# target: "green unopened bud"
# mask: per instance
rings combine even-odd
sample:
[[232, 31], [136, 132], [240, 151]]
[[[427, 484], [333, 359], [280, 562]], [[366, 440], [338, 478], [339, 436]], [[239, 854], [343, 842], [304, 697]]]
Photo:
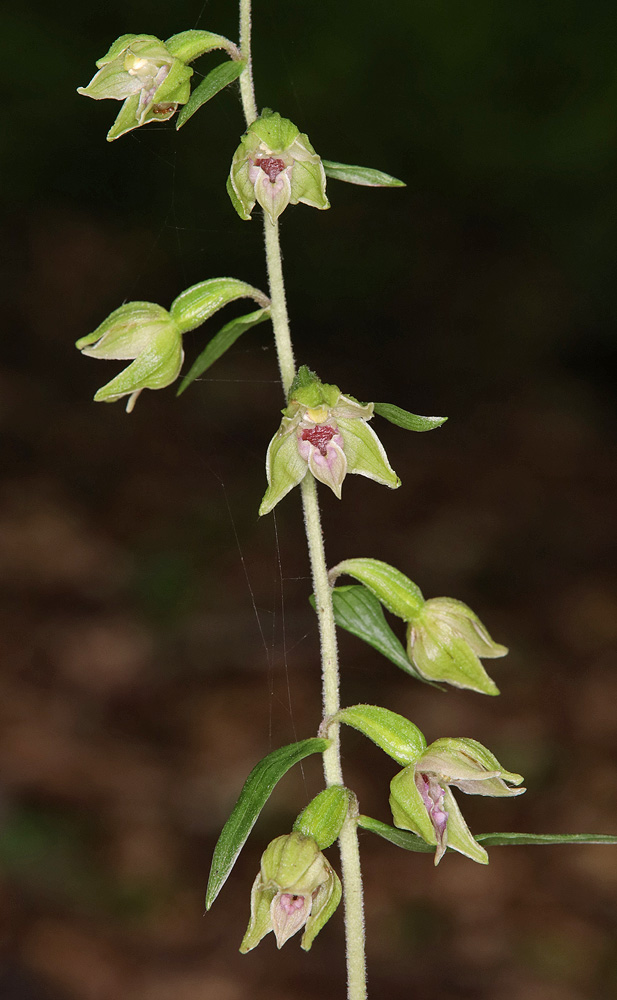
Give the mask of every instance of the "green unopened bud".
[[260, 871], [253, 885], [251, 897], [251, 919], [240, 948], [242, 954], [252, 950], [268, 932], [273, 931], [279, 948], [303, 927], [302, 948], [308, 951], [316, 935], [330, 917], [338, 905], [341, 895], [340, 881], [313, 838], [296, 832], [276, 838], [271, 842], [262, 857]]
[[150, 121], [166, 121], [174, 114], [180, 104], [186, 103], [190, 95], [190, 81], [193, 71], [184, 61], [173, 56], [163, 42], [154, 36], [126, 34], [114, 42], [107, 54], [96, 63], [98, 71], [87, 86], [78, 88], [78, 93], [96, 100], [111, 99], [125, 101], [107, 137], [110, 142], [121, 135]]
[[289, 204], [303, 203], [321, 209], [330, 208], [326, 193], [326, 179], [321, 160], [304, 134], [290, 121], [269, 110], [265, 110], [260, 117], [250, 125], [233, 157], [228, 185], [228, 191], [234, 207], [242, 219], [248, 220], [257, 200], [273, 224]]
[[466, 738], [444, 738], [435, 741], [412, 763], [392, 779], [390, 802], [395, 825], [400, 828], [410, 830], [423, 838], [427, 843], [436, 845], [435, 862], [437, 866], [448, 846], [479, 863], [488, 864], [488, 853], [472, 836], [449, 786], [455, 787], [468, 794], [491, 796], [515, 796], [523, 793], [526, 789], [513, 787], [522, 783], [522, 776], [505, 770], [494, 755], [479, 742]]
[[363, 475], [391, 488], [397, 488], [401, 482], [391, 467], [379, 438], [367, 424], [373, 415], [373, 403], [362, 404], [352, 397], [343, 395], [337, 386], [323, 383], [303, 365], [290, 389], [289, 404], [283, 412], [283, 419], [278, 431], [270, 443], [266, 459], [266, 469], [269, 486], [259, 510], [260, 515], [268, 514], [288, 492], [300, 483], [309, 470], [316, 479], [329, 486], [340, 500], [343, 481], [347, 473]]
[[92, 333], [77, 341], [76, 346], [85, 355], [97, 358], [116, 360], [132, 360], [132, 364], [99, 390], [94, 397], [95, 401], [114, 402], [124, 396], [129, 396], [126, 409], [131, 412], [140, 393], [144, 388], [157, 389], [167, 386], [177, 378], [183, 361], [182, 336], [180, 329], [167, 310], [156, 304], [147, 302], [132, 302], [124, 305], [115, 311]]
[[462, 602], [449, 598], [435, 598], [426, 601], [416, 615], [410, 620], [407, 633], [408, 655], [420, 673], [429, 680], [446, 682], [461, 688], [466, 688], [490, 695], [497, 695], [499, 690], [482, 666], [479, 657], [495, 658], [507, 655], [507, 648], [493, 641], [484, 625], [469, 607]]
[[325, 849], [332, 845], [339, 835], [344, 822], [355, 800], [353, 793], [341, 785], [332, 785], [325, 789], [316, 796], [296, 819], [293, 830], [314, 839], [320, 849]]

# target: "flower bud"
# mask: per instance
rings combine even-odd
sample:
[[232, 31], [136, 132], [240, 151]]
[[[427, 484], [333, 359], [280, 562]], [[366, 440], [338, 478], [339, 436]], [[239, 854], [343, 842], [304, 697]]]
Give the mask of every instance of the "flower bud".
[[242, 219], [248, 220], [257, 200], [273, 224], [289, 204], [304, 203], [320, 209], [330, 208], [326, 193], [326, 178], [320, 157], [315, 152], [306, 135], [301, 133], [292, 122], [267, 109], [250, 125], [233, 157], [228, 184], [228, 191], [234, 207]]
[[254, 882], [251, 895], [251, 919], [240, 948], [242, 954], [252, 950], [268, 932], [273, 931], [279, 948], [303, 927], [302, 948], [308, 951], [316, 935], [330, 917], [338, 905], [342, 892], [340, 881], [313, 839], [298, 832], [275, 838], [262, 855], [260, 870]]
[[144, 388], [157, 389], [167, 386], [177, 378], [183, 361], [182, 336], [180, 329], [167, 310], [156, 304], [147, 302], [132, 302], [124, 305], [115, 311], [92, 333], [77, 341], [76, 346], [84, 355], [97, 358], [123, 360], [133, 359], [132, 363], [117, 376], [97, 391], [94, 397], [95, 401], [113, 402], [128, 394], [127, 412], [131, 412], [140, 393]]
[[190, 79], [194, 71], [181, 60], [172, 56], [165, 44], [155, 36], [126, 34], [115, 41], [106, 55], [96, 63], [98, 71], [87, 86], [78, 88], [78, 93], [96, 100], [112, 99], [125, 101], [107, 137], [110, 142], [121, 135], [150, 121], [166, 121], [174, 114], [180, 104], [186, 104], [190, 95]]

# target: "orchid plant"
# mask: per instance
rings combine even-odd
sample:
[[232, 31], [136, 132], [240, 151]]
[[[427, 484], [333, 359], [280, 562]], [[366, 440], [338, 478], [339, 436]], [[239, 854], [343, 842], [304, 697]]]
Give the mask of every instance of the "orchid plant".
[[[401, 188], [405, 184], [382, 171], [323, 159], [296, 125], [271, 109], [257, 110], [251, 55], [251, 0], [240, 0], [240, 33], [238, 43], [213, 32], [189, 29], [163, 41], [152, 35], [121, 35], [97, 63], [97, 72], [80, 95], [124, 102], [106, 138], [111, 142], [133, 129], [176, 117], [177, 129], [220, 91], [238, 80], [246, 128], [232, 159], [226, 190], [240, 219], [249, 220], [259, 204], [263, 215], [268, 293], [233, 277], [211, 277], [181, 292], [169, 308], [150, 302], [126, 302], [76, 345], [87, 357], [131, 362], [96, 393], [96, 401], [113, 402], [126, 397], [129, 413], [144, 389], [162, 389], [179, 379], [184, 357], [184, 338], [233, 301], [248, 297], [258, 308], [227, 323], [209, 340], [179, 384], [179, 395], [245, 333], [261, 322], [271, 322], [284, 397], [283, 416], [266, 452], [266, 495], [254, 507], [265, 517], [298, 486], [301, 493], [321, 644], [323, 718], [318, 734], [273, 751], [254, 767], [221, 834], [214, 853], [206, 898], [207, 909], [214, 903], [275, 784], [294, 765], [311, 754], [322, 754], [325, 786], [298, 817], [291, 831], [284, 831], [266, 847], [251, 895], [249, 924], [239, 950], [247, 953], [272, 930], [279, 948], [302, 930], [301, 947], [307, 951], [344, 898], [349, 999], [367, 997], [362, 888], [357, 828], [367, 829], [409, 851], [432, 852], [437, 865], [451, 849], [480, 864], [488, 864], [487, 845], [579, 842], [617, 843], [617, 837], [598, 835], [471, 834], [452, 789], [468, 794], [513, 797], [524, 793], [522, 776], [504, 768], [490, 750], [468, 737], [436, 736], [429, 745], [418, 725], [386, 707], [369, 704], [341, 707], [336, 628], [347, 629], [418, 682], [467, 689], [495, 697], [500, 692], [480, 661], [504, 656], [508, 649], [493, 640], [478, 616], [464, 602], [448, 597], [428, 598], [402, 571], [372, 557], [349, 557], [328, 571], [318, 501], [317, 482], [329, 487], [340, 500], [347, 473], [359, 474], [393, 490], [402, 485], [370, 423], [375, 415], [412, 433], [431, 431], [444, 423], [444, 417], [423, 417], [391, 403], [362, 402], [295, 362], [286, 303], [279, 238], [279, 219], [289, 206], [300, 204], [328, 210], [327, 179], [363, 186]], [[357, 729], [403, 768], [391, 780], [392, 825], [362, 814], [356, 794], [344, 784], [340, 749], [340, 725]], [[191, 92], [192, 62], [216, 50], [226, 55]], [[405, 647], [385, 619], [384, 610], [406, 623]], [[340, 848], [340, 876], [323, 852], [337, 841]], [[341, 575], [353, 577], [353, 585], [336, 586]]]

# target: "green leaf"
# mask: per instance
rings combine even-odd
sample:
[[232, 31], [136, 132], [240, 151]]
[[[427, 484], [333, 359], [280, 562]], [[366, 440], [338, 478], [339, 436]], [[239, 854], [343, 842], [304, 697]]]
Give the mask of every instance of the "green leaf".
[[594, 844], [617, 845], [617, 836], [600, 834], [539, 834], [507, 833], [485, 833], [475, 835], [475, 839], [482, 844], [489, 846], [559, 845], [564, 844]]
[[237, 802], [218, 839], [213, 856], [206, 894], [206, 909], [210, 909], [225, 882], [261, 811], [277, 783], [292, 766], [311, 754], [324, 752], [330, 744], [329, 740], [321, 738], [311, 738], [274, 750], [259, 762], [247, 778]]
[[348, 574], [363, 583], [381, 602], [389, 611], [406, 621], [411, 621], [418, 613], [425, 603], [420, 589], [408, 578], [395, 568], [384, 562], [370, 558], [356, 558], [343, 561], [331, 569], [328, 577], [332, 585], [339, 575]]
[[356, 185], [374, 187], [402, 187], [407, 186], [404, 182], [388, 174], [375, 169], [339, 163], [333, 161], [321, 160], [327, 177]]
[[426, 748], [426, 740], [418, 727], [404, 717], [380, 706], [361, 704], [340, 710], [332, 717], [332, 721], [346, 724], [358, 730], [370, 739], [386, 753], [404, 767], [415, 762]]
[[240, 76], [245, 66], [245, 61], [226, 61], [212, 70], [193, 91], [189, 99], [180, 112], [177, 120], [176, 129], [180, 129], [199, 108]]
[[[483, 833], [475, 835], [474, 840], [486, 846], [521, 846], [575, 844], [592, 844], [617, 845], [617, 836], [600, 834], [537, 834], [515, 833]], [[392, 843], [407, 850], [422, 853], [433, 853], [436, 848], [410, 832], [406, 831], [361, 814], [357, 820], [360, 827], [378, 835]]]
[[165, 45], [170, 54], [186, 63], [195, 60], [205, 53], [218, 49], [224, 49], [233, 56], [238, 54], [237, 46], [224, 36], [198, 29], [192, 29], [177, 34], [166, 40]]
[[[362, 585], [355, 584], [332, 589], [332, 594], [334, 613], [336, 624], [370, 645], [402, 670], [417, 679], [441, 690], [441, 686], [429, 681], [419, 673], [409, 659], [403, 646], [386, 621], [382, 607], [377, 597]], [[311, 604], [315, 606], [314, 597], [311, 595]]]
[[205, 348], [196, 359], [188, 372], [184, 377], [177, 392], [178, 397], [197, 378], [201, 376], [207, 369], [225, 353], [246, 330], [263, 322], [269, 318], [270, 314], [269, 309], [261, 309], [237, 318], [227, 324], [210, 340]]
[[445, 417], [427, 417], [414, 414], [399, 407], [393, 404], [385, 403], [374, 403], [374, 412], [392, 423], [404, 429], [417, 432], [427, 432], [440, 426], [449, 418]]
[[193, 286], [180, 294], [171, 305], [170, 313], [183, 334], [198, 327], [216, 312], [236, 299], [246, 297], [254, 299], [263, 310], [270, 305], [268, 298], [259, 290], [238, 279], [225, 277], [209, 279]]

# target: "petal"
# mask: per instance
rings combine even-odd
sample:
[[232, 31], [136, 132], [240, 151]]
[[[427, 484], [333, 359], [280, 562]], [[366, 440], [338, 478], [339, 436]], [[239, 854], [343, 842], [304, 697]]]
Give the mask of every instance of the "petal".
[[112, 141], [116, 139], [139, 126], [138, 116], [139, 100], [139, 92], [126, 99], [115, 121], [107, 135], [107, 141]]
[[347, 458], [349, 472], [363, 475], [391, 488], [397, 488], [400, 484], [400, 480], [389, 464], [386, 453], [377, 436], [363, 419], [352, 419], [344, 418], [337, 420], [344, 442], [345, 451]]
[[240, 947], [240, 952], [244, 954], [256, 947], [265, 935], [273, 929], [271, 917], [271, 904], [276, 892], [275, 888], [264, 888], [259, 872], [253, 884], [251, 895], [251, 914], [249, 924]]
[[418, 767], [439, 775], [448, 783], [454, 785], [469, 794], [508, 796], [521, 794], [524, 790], [520, 788], [510, 789], [507, 783], [519, 786], [525, 779], [519, 774], [505, 770], [494, 755], [485, 747], [477, 741], [467, 738], [441, 738], [429, 745], [418, 761]]
[[352, 397], [340, 394], [333, 408], [333, 415], [336, 419], [355, 418], [359, 418], [363, 420], [371, 420], [374, 410], [374, 403], [363, 404], [359, 402]]
[[331, 488], [337, 497], [341, 500], [341, 490], [343, 481], [347, 472], [347, 462], [346, 455], [341, 446], [336, 442], [336, 438], [341, 438], [337, 435], [327, 443], [325, 456], [321, 454], [320, 450], [310, 444], [309, 469], [315, 478]]
[[128, 97], [139, 92], [142, 86], [138, 78], [131, 75], [125, 70], [121, 60], [117, 60], [100, 69], [85, 88], [76, 88], [79, 94], [97, 100], [109, 99], [124, 100]]
[[254, 189], [256, 199], [262, 207], [273, 224], [289, 204], [291, 195], [291, 184], [288, 169], [281, 172], [273, 183], [261, 168]]
[[266, 471], [269, 485], [263, 498], [259, 510], [259, 515], [262, 516], [270, 512], [294, 487], [300, 483], [306, 474], [308, 467], [306, 461], [299, 452], [296, 434], [293, 430], [277, 433], [270, 443], [266, 458]]
[[278, 892], [272, 901], [270, 909], [270, 918], [277, 942], [277, 946], [280, 950], [284, 943], [302, 928], [306, 923], [310, 915], [312, 902], [312, 894], [302, 895], [296, 895], [288, 893]]

